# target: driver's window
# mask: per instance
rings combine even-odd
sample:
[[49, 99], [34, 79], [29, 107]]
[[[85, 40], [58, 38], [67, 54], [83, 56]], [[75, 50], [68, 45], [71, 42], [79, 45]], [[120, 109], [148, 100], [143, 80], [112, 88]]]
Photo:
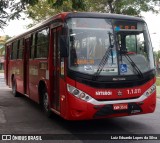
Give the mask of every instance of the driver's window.
[[133, 52], [137, 53], [136, 39], [136, 35], [127, 35], [126, 38], [126, 46], [127, 52]]
[[137, 41], [138, 53], [145, 55], [146, 51], [144, 40], [144, 37], [142, 32], [141, 34], [137, 35]]
[[125, 41], [126, 45], [126, 48], [127, 52], [134, 52], [138, 54], [143, 54], [144, 56], [145, 51], [146, 53], [145, 47], [143, 34], [142, 33], [138, 35], [126, 35]]

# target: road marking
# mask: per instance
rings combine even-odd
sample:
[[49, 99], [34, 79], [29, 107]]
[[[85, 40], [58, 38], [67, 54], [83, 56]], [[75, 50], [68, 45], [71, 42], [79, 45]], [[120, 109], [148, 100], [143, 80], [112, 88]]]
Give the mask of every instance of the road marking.
[[0, 107], [0, 123], [6, 123], [6, 121], [4, 113], [2, 109]]

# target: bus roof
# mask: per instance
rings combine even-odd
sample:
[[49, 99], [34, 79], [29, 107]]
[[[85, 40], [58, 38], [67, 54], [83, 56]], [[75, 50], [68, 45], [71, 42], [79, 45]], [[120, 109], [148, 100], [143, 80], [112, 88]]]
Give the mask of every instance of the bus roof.
[[144, 23], [144, 20], [138, 17], [125, 15], [119, 14], [104, 13], [90, 12], [71, 12], [73, 13], [68, 13], [66, 16], [66, 18], [74, 18], [78, 17], [85, 18], [103, 18], [118, 19], [128, 20], [143, 21]]
[[70, 18], [74, 18], [78, 17], [83, 18], [103, 18], [116, 19], [131, 20], [144, 22], [144, 20], [138, 17], [131, 16], [119, 14], [102, 13], [94, 12], [62, 12], [62, 13], [55, 15], [44, 21], [43, 22], [36, 25], [29, 29], [25, 32], [10, 39], [5, 43], [8, 43], [15, 40], [15, 39], [19, 39], [35, 31], [44, 26], [46, 26], [50, 23], [55, 20], [61, 19], [63, 21], [66, 19]]

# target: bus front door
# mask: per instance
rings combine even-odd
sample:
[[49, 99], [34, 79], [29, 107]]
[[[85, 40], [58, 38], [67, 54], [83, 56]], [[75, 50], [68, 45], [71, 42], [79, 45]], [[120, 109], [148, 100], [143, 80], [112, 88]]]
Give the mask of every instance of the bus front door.
[[24, 57], [24, 63], [23, 67], [24, 65], [23, 69], [24, 73], [23, 71], [24, 74], [23, 76], [24, 86], [24, 95], [25, 93], [28, 97], [29, 95], [29, 54], [30, 42], [30, 38], [26, 38], [25, 41]]
[[11, 45], [10, 45], [8, 46], [7, 46], [6, 51], [6, 55], [5, 59], [6, 57], [5, 66], [5, 73], [6, 85], [10, 85], [10, 81], [9, 78], [10, 80], [9, 67], [10, 55]]
[[53, 75], [52, 78], [53, 80], [51, 82], [51, 86], [53, 86], [52, 95], [52, 105], [55, 110], [59, 112], [60, 110], [60, 49], [59, 38], [61, 33], [61, 29], [63, 28], [60, 27], [52, 29], [52, 56], [53, 57], [52, 60], [52, 68], [53, 66], [52, 75]]

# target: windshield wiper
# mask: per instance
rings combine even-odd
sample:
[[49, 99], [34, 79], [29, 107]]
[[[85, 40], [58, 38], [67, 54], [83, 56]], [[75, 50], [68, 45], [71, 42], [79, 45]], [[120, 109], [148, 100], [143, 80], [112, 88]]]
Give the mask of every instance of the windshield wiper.
[[143, 78], [143, 75], [141, 71], [135, 63], [127, 53], [127, 52], [124, 51], [123, 54], [126, 58], [133, 68], [134, 69], [133, 72], [136, 71], [138, 75], [136, 75], [140, 78]]
[[97, 80], [98, 77], [103, 69], [105, 65], [108, 60], [110, 53], [111, 51], [112, 61], [113, 64], [113, 53], [112, 48], [113, 50], [113, 45], [111, 43], [111, 33], [107, 33], [109, 34], [109, 42], [110, 44], [103, 57], [99, 64], [98, 68], [96, 72], [93, 77], [93, 80]]
[[110, 53], [110, 52], [112, 48], [109, 47], [105, 53], [102, 59], [99, 64], [98, 68], [95, 74], [93, 75], [96, 75], [92, 78], [95, 80], [96, 80], [98, 76], [99, 76], [105, 65], [108, 60]]

